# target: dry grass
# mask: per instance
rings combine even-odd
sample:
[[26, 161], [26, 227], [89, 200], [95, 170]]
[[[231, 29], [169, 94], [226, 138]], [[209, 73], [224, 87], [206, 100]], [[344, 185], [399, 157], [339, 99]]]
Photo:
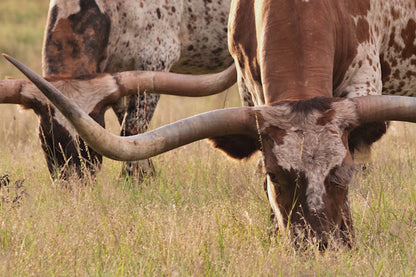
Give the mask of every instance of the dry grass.
[[[50, 180], [37, 136], [37, 119], [31, 111], [20, 111], [14, 106], [1, 104], [0, 127], [0, 174], [9, 173], [10, 185], [9, 193], [2, 188], [2, 195], [11, 199], [22, 191], [12, 188], [15, 182], [24, 179], [24, 193], [17, 206], [6, 200], [0, 203], [0, 276], [162, 276], [211, 275], [230, 276], [339, 276], [416, 276], [416, 189], [415, 185], [416, 125], [397, 123], [374, 149], [373, 162], [364, 173], [359, 173], [351, 186], [351, 199], [356, 231], [356, 247], [352, 250], [329, 251], [321, 253], [312, 248], [304, 253], [296, 252], [284, 237], [268, 236], [269, 208], [262, 187], [262, 178], [255, 174], [256, 159], [241, 163], [230, 160], [210, 147], [206, 141], [197, 142], [155, 158], [157, 177], [139, 185], [119, 179], [120, 163], [106, 160], [95, 184], [82, 185], [76, 178], [64, 183]], [[38, 14], [46, 15], [47, 1], [3, 1], [0, 16], [0, 51], [10, 53], [35, 67], [39, 57], [43, 24], [39, 24]], [[239, 100], [232, 89], [229, 93], [205, 99], [182, 99], [164, 96], [159, 106], [152, 127], [206, 110], [237, 104]], [[31, 37], [37, 38], [32, 43], [13, 35], [15, 26], [32, 26]], [[106, 115], [111, 131], [118, 133], [118, 127], [111, 111]], [[1, 77], [8, 73], [17, 76], [8, 64], [0, 62]], [[28, 3], [33, 16], [20, 18], [30, 12], [17, 11], [23, 2]], [[11, 53], [12, 49], [26, 49], [21, 52]], [[11, 34], [6, 39], [1, 36], [3, 32]]]

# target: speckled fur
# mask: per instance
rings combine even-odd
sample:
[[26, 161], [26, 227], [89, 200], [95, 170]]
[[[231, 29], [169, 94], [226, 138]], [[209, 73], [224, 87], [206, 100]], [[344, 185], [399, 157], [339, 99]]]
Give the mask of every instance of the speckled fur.
[[[411, 0], [391, 1], [385, 1], [371, 0], [371, 10], [365, 15], [361, 15], [354, 18], [356, 25], [368, 23], [368, 39], [360, 43], [357, 54], [345, 75], [344, 79], [340, 86], [334, 89], [334, 96], [341, 96], [352, 97], [368, 95], [395, 94], [399, 95], [416, 96], [416, 49], [415, 45], [416, 25], [415, 1]], [[410, 52], [404, 55], [402, 51], [406, 48], [404, 39], [409, 39], [413, 41], [413, 47], [409, 47]], [[407, 28], [413, 28], [413, 37], [408, 38], [404, 37], [402, 31]]]
[[[215, 72], [224, 69], [232, 63], [227, 46], [226, 24], [228, 19], [229, 1], [121, 1], [117, 3], [106, 3], [106, 9], [112, 20], [112, 25], [107, 52], [107, 59], [101, 63], [101, 69], [106, 72], [124, 71], [133, 69], [146, 70], [169, 71], [197, 74]], [[113, 108], [120, 120], [125, 122], [126, 127], [123, 132], [128, 135], [146, 131], [160, 96], [152, 94], [122, 100]]]
[[226, 27], [228, 16], [230, 1], [171, 1], [153, 1], [137, 0], [135, 1], [105, 1], [105, 10], [110, 16], [112, 26], [107, 49], [107, 59], [100, 64], [103, 71], [114, 72], [134, 69], [149, 70], [171, 70], [177, 72], [195, 74], [217, 72], [224, 69], [232, 63], [227, 46], [227, 32]]

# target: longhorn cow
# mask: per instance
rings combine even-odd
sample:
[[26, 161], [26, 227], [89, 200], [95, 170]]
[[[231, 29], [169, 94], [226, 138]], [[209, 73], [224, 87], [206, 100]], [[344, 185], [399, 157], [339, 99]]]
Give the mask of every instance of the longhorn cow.
[[[145, 134], [127, 137], [119, 137], [108, 133], [62, 95], [58, 90], [23, 66], [13, 61], [69, 119], [88, 144], [98, 152], [113, 159], [124, 160], [142, 159], [203, 138], [211, 138], [215, 146], [234, 158], [245, 159], [258, 150], [262, 151], [266, 170], [266, 185], [268, 197], [279, 230], [288, 230], [298, 241], [309, 240], [317, 242], [324, 248], [330, 238], [351, 245], [354, 235], [348, 197], [349, 186], [354, 172], [354, 152], [358, 146], [369, 144], [380, 137], [385, 129], [384, 121], [394, 120], [416, 122], [416, 98], [397, 95], [416, 96], [416, 2], [412, 0], [344, 0], [340, 1], [324, 0], [233, 0], [228, 23], [228, 44], [237, 68], [240, 93], [244, 103], [253, 106], [219, 110], [195, 116], [160, 128]], [[377, 134], [362, 131], [381, 129]]]
[[[214, 73], [228, 68], [233, 62], [227, 47], [227, 23], [230, 4], [231, 0], [214, 1], [160, 0], [145, 1], [137, 0], [114, 1], [110, 0], [51, 0], [45, 32], [42, 57], [43, 74], [60, 87], [60, 90], [104, 127], [104, 113], [110, 106], [114, 110], [122, 127], [121, 135], [131, 135], [146, 131], [159, 99], [159, 94], [131, 95], [127, 98], [113, 98], [117, 89], [114, 82], [104, 78], [96, 78], [93, 82], [85, 79], [92, 79], [94, 74], [106, 72], [111, 73], [130, 70], [161, 71], [173, 71], [179, 73]], [[12, 98], [6, 95], [11, 93], [6, 81], [2, 81], [0, 92], [0, 103], [10, 103], [21, 104], [24, 108], [32, 109], [40, 118], [39, 135], [49, 170], [54, 177], [57, 172], [65, 177], [69, 168], [74, 168], [78, 174], [82, 174], [82, 164], [86, 165], [90, 172], [94, 172], [102, 163], [102, 156], [84, 144], [77, 136], [72, 127], [50, 107], [43, 97], [32, 88], [19, 91], [21, 83], [13, 81], [16, 95]], [[137, 174], [139, 167], [136, 163], [130, 163], [125, 167], [129, 175]], [[67, 78], [84, 79], [69, 83]], [[146, 161], [141, 168], [146, 171]]]

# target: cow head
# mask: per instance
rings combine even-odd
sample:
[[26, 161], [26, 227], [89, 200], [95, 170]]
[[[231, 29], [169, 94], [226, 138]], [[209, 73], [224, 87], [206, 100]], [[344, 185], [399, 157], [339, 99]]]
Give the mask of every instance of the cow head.
[[[186, 92], [203, 91], [203, 96], [221, 92], [235, 83], [236, 78], [235, 67], [231, 66], [226, 72], [211, 75], [211, 80], [197, 76], [192, 76], [161, 72], [132, 71], [113, 74], [91, 74], [75, 78], [71, 76], [53, 75], [46, 78], [63, 93], [70, 101], [78, 106], [101, 126], [105, 126], [104, 117], [105, 111], [122, 97], [140, 92], [158, 92], [162, 91], [174, 94]], [[81, 177], [86, 173], [94, 173], [101, 166], [102, 156], [86, 145], [69, 122], [65, 118], [33, 84], [25, 80], [9, 79], [0, 82], [0, 103], [8, 103], [19, 104], [27, 109], [31, 109], [39, 116], [39, 135], [49, 170], [53, 177], [66, 177], [74, 172]]]
[[364, 124], [386, 120], [396, 120], [416, 122], [415, 99], [407, 97], [370, 96], [350, 99], [318, 97], [309, 100], [289, 101], [253, 108], [258, 136], [238, 136], [238, 143], [235, 143], [236, 137], [228, 136], [213, 139], [214, 146], [224, 151], [232, 157], [241, 159], [250, 157], [256, 150], [262, 150], [266, 176], [265, 185], [269, 202], [279, 231], [289, 231], [297, 243], [307, 242], [318, 243], [320, 247], [325, 247], [331, 238], [351, 246], [354, 234], [348, 196], [349, 186], [356, 168], [349, 147], [350, 134]]
[[257, 150], [262, 150], [265, 165], [267, 194], [280, 231], [285, 231], [288, 225], [294, 235], [304, 238], [310, 236], [319, 240], [325, 239], [326, 235], [335, 234], [348, 242], [351, 234], [346, 231], [351, 230], [347, 196], [349, 184], [354, 173], [354, 164], [348, 148], [348, 135], [351, 129], [358, 125], [359, 121], [354, 102], [343, 99], [321, 97], [303, 101], [283, 102], [274, 105], [258, 107], [255, 112], [258, 135], [254, 137], [239, 137], [239, 143], [234, 143], [235, 138], [230, 137], [214, 138], [214, 146], [223, 150], [231, 156], [237, 158], [244, 158], [248, 157]]
[[354, 128], [364, 123], [391, 120], [396, 120], [416, 122], [416, 99], [407, 97], [381, 96], [360, 97], [351, 99], [327, 98], [323, 97], [300, 101], [282, 102], [272, 105], [252, 107], [224, 109], [202, 114], [168, 125], [144, 134], [130, 137], [119, 137], [109, 133], [46, 81], [18, 63], [15, 63], [59, 109], [75, 127], [82, 138], [96, 151], [111, 158], [119, 160], [133, 160], [147, 158], [200, 139], [211, 138], [216, 146], [235, 158], [245, 158], [262, 149], [267, 175], [267, 193], [280, 229], [284, 230], [288, 225], [290, 232], [298, 238], [315, 240], [323, 245], [328, 241], [328, 236], [334, 235], [348, 241], [352, 227], [347, 196], [349, 186], [354, 170], [353, 161], [348, 148], [348, 134]]
[[[71, 125], [64, 117], [33, 84], [23, 80], [10, 79], [0, 82], [0, 103], [12, 103], [19, 104], [26, 109], [32, 109], [37, 115], [39, 119], [39, 136], [50, 173], [54, 178], [59, 177], [66, 177], [75, 169], [75, 173], [81, 176], [86, 172], [94, 173], [100, 165], [102, 161], [102, 156], [87, 146], [78, 136], [75, 129]], [[80, 107], [96, 121], [104, 127], [104, 114], [109, 104], [115, 101], [118, 90], [118, 86], [114, 78], [109, 75], [96, 75], [81, 79], [72, 79], [68, 77], [60, 76], [55, 76], [47, 78], [50, 81], [57, 87], [74, 103]]]

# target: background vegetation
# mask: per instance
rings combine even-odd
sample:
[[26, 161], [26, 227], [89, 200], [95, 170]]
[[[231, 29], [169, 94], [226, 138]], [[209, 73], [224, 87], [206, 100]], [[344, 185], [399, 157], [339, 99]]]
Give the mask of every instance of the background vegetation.
[[[0, 108], [0, 175], [8, 173], [10, 181], [9, 188], [0, 188], [0, 276], [182, 276], [186, 275], [271, 276], [332, 276], [336, 275], [411, 276], [416, 276], [416, 179], [414, 169], [416, 161], [416, 125], [398, 123], [393, 125], [388, 134], [374, 147], [373, 161], [364, 172], [359, 172], [351, 186], [350, 194], [356, 231], [356, 247], [351, 250], [344, 249], [320, 253], [312, 248], [303, 253], [295, 251], [284, 237], [269, 235], [269, 208], [262, 187], [262, 177], [256, 174], [257, 157], [245, 162], [234, 162], [212, 148], [206, 141], [197, 142], [154, 158], [157, 175], [140, 185], [119, 178], [120, 163], [106, 159], [95, 183], [85, 185], [75, 178], [65, 182], [52, 182], [49, 176], [37, 136], [37, 119], [32, 111], [22, 111], [16, 106], [2, 104]], [[2, 0], [0, 4], [0, 51], [13, 55], [39, 72], [42, 39], [48, 4], [47, 0]], [[201, 99], [183, 99], [163, 96], [152, 123], [153, 127], [193, 114], [212, 109], [239, 105], [236, 89], [232, 89], [218, 96]], [[0, 79], [9, 76], [21, 77], [7, 62], [0, 59]], [[119, 128], [110, 110], [106, 115], [110, 130], [117, 133]]]

